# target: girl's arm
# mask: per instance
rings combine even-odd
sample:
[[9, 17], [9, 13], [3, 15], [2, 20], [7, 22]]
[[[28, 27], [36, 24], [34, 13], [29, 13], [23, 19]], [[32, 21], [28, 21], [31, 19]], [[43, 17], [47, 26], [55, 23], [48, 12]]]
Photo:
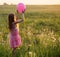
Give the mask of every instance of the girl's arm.
[[14, 23], [14, 24], [19, 23], [23, 21], [24, 21], [24, 13], [22, 13], [22, 19], [17, 20], [19, 19], [17, 19]]

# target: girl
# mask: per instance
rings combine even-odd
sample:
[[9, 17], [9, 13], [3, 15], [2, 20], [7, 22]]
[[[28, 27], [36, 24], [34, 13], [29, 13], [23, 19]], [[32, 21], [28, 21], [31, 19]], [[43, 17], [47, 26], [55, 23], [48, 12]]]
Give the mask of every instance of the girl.
[[[19, 36], [19, 32], [17, 27], [17, 23], [24, 21], [24, 13], [22, 13], [22, 19], [19, 20], [15, 18], [17, 17], [12, 13], [10, 14], [9, 14], [8, 18], [9, 30], [10, 34], [9, 32], [10, 38], [10, 46], [12, 49], [12, 57], [15, 57], [15, 49], [21, 45], [21, 37]], [[16, 20], [15, 21], [15, 19], [16, 19]]]

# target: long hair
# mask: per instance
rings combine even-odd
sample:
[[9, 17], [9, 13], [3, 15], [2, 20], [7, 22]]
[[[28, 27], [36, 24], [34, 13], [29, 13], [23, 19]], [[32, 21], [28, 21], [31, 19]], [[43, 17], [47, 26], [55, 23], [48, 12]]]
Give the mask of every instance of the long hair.
[[9, 29], [11, 30], [13, 27], [14, 18], [14, 14], [12, 13], [8, 15], [8, 21]]

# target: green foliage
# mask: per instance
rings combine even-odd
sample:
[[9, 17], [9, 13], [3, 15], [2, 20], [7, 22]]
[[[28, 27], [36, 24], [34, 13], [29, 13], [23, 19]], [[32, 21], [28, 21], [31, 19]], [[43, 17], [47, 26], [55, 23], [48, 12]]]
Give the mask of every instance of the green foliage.
[[[20, 34], [22, 41], [22, 46], [20, 46], [20, 47], [16, 49], [16, 57], [60, 57], [60, 20], [59, 22], [60, 16], [60, 12], [59, 14], [60, 10], [60, 5], [54, 6], [53, 5], [49, 6], [39, 5], [38, 6], [34, 5], [36, 6], [32, 5], [34, 6], [28, 5], [27, 4], [27, 8], [25, 14], [25, 21], [19, 24], [20, 26]], [[4, 5], [6, 6], [1, 5], [0, 8], [0, 57], [12, 57], [12, 50], [9, 46], [9, 37], [8, 22], [8, 14], [11, 13], [15, 13], [16, 15], [16, 6], [14, 5], [15, 6], [11, 5]], [[20, 19], [20, 14], [19, 17]]]

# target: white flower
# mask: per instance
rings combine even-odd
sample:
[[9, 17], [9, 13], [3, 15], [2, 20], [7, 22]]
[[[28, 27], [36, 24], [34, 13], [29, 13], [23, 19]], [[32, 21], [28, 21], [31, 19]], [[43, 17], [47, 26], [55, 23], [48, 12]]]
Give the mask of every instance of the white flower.
[[29, 56], [32, 57], [32, 53], [33, 52], [29, 51]]

